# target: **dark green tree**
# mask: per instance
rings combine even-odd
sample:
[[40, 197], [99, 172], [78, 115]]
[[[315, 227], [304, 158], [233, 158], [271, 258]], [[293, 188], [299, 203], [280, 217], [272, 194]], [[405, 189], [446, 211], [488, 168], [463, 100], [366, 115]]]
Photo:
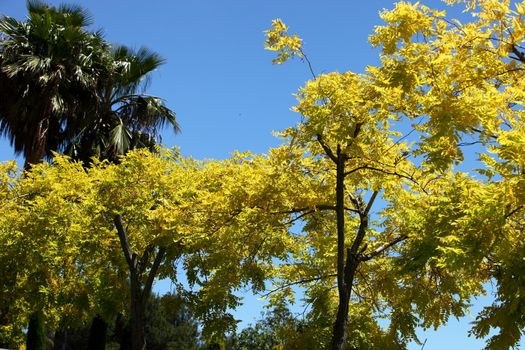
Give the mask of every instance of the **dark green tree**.
[[146, 313], [146, 345], [147, 350], [198, 350], [200, 341], [199, 338], [198, 324], [184, 301], [180, 296], [172, 294], [167, 294], [161, 297], [151, 296]]
[[109, 57], [110, 61], [107, 67], [106, 75], [101, 79], [97, 93], [97, 102], [84, 112], [88, 116], [78, 119], [84, 121], [79, 125], [77, 134], [70, 141], [65, 152], [74, 158], [89, 162], [90, 158], [94, 156], [116, 162], [119, 156], [124, 154], [129, 150], [139, 148], [146, 148], [153, 149], [159, 140], [159, 131], [166, 126], [170, 126], [175, 133], [179, 132], [179, 127], [173, 111], [166, 107], [162, 99], [145, 93], [151, 77], [151, 73], [165, 62], [158, 54], [145, 48], [134, 51], [124, 46], [119, 46], [112, 49]]
[[[196, 350], [201, 349], [201, 344], [197, 321], [193, 316], [185, 301], [180, 296], [173, 294], [167, 294], [162, 296], [152, 295], [147, 304], [145, 323], [146, 350]], [[99, 318], [94, 319], [92, 325], [87, 324], [84, 326], [68, 332], [68, 341], [67, 348], [78, 350], [89, 350], [106, 348], [106, 339], [110, 340], [107, 345], [107, 349], [117, 349], [126, 350], [131, 348], [130, 339], [129, 319], [120, 314], [116, 319], [113, 326], [93, 332], [95, 328], [103, 327], [106, 323]]]
[[302, 325], [302, 321], [295, 318], [293, 314], [283, 305], [278, 305], [271, 310], [262, 314], [262, 318], [254, 325], [243, 329], [240, 333], [231, 335], [226, 341], [226, 350], [271, 350], [281, 346], [285, 349], [290, 349], [289, 345], [293, 343], [296, 336], [301, 333]]
[[158, 132], [166, 125], [170, 125], [178, 133], [179, 128], [173, 112], [166, 106], [161, 98], [145, 94], [151, 73], [165, 62], [159, 55], [145, 48], [134, 51], [124, 46], [111, 47], [104, 39], [100, 31], [94, 32], [86, 28], [94, 22], [81, 6], [64, 5], [52, 7], [38, 0], [28, 0], [28, 19], [22, 22], [4, 15], [0, 21], [0, 133], [8, 137], [16, 152], [23, 155], [27, 166], [41, 161], [52, 156], [52, 152], [65, 152], [76, 158], [88, 161], [91, 156], [115, 160], [129, 149], [144, 147], [152, 148], [158, 140]]
[[37, 0], [29, 0], [27, 4], [28, 14], [27, 20], [20, 21], [4, 15], [0, 20], [0, 81], [2, 85], [0, 103], [0, 133], [8, 137], [16, 152], [23, 155], [27, 166], [39, 162], [52, 155], [52, 151], [59, 151], [66, 140], [74, 134], [74, 126], [79, 123], [75, 118], [82, 107], [88, 105], [87, 100], [93, 101], [100, 75], [104, 69], [103, 58], [108, 49], [100, 33], [87, 30], [92, 21], [86, 11], [78, 6], [62, 5], [58, 7], [51, 7]]

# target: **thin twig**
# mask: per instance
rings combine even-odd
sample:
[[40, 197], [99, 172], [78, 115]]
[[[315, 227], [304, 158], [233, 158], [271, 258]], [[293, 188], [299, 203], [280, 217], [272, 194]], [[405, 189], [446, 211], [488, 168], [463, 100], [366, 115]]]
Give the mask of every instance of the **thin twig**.
[[511, 216], [520, 210], [523, 209], [524, 206], [518, 206], [518, 207], [511, 211], [505, 215], [505, 219], [509, 218]]
[[405, 235], [403, 235], [396, 238], [392, 241], [381, 246], [370, 253], [362, 256], [360, 259], [362, 261], [368, 261], [390, 248], [399, 243], [407, 239], [409, 237]]
[[312, 278], [304, 279], [299, 280], [287, 283], [280, 286], [271, 290], [261, 296], [264, 298], [274, 293], [289, 287], [305, 283], [313, 282], [332, 277], [336, 277], [338, 275], [336, 274], [327, 274], [329, 275], [325, 275]]
[[311, 74], [314, 79], [318, 78], [317, 77], [314, 71], [311, 63], [307, 56], [302, 49], [301, 47], [299, 50], [299, 51], [304, 59], [307, 63]]

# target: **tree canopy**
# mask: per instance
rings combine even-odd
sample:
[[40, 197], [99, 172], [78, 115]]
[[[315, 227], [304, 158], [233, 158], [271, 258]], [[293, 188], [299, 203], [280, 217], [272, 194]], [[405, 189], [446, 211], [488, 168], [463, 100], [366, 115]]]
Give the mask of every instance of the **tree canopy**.
[[[305, 61], [312, 76], [296, 94], [301, 122], [279, 133], [282, 144], [264, 154], [234, 153], [229, 159], [201, 161], [182, 156], [178, 150], [153, 149], [99, 153], [105, 160], [93, 158], [89, 167], [82, 161], [55, 154], [53, 162], [39, 164], [22, 173], [13, 162], [2, 164], [0, 171], [0, 267], [3, 278], [0, 293], [7, 306], [0, 308], [0, 336], [18, 344], [31, 313], [38, 310], [52, 330], [99, 315], [112, 323], [119, 313], [130, 317], [132, 349], [144, 349], [146, 308], [155, 280], [169, 277], [203, 326], [203, 335], [208, 343], [228, 348], [331, 349], [406, 349], [410, 341], [418, 342], [416, 328], [438, 328], [452, 317], [465, 316], [474, 297], [487, 293], [486, 284], [495, 284], [495, 302], [478, 314], [470, 334], [487, 339], [486, 349], [510, 349], [520, 341], [525, 325], [524, 283], [525, 145], [523, 78], [525, 5], [495, 0], [446, 1], [465, 10], [464, 24], [420, 3], [401, 2], [380, 14], [384, 23], [376, 27], [369, 42], [381, 50], [380, 63], [362, 73], [334, 72], [316, 75], [300, 36], [291, 33], [282, 20], [274, 20], [267, 34], [266, 48], [277, 53], [274, 63], [281, 64], [295, 56]], [[171, 111], [164, 109], [160, 99], [135, 94], [141, 78], [160, 63], [160, 58], [143, 50], [135, 54], [118, 48], [111, 54], [130, 64], [128, 74], [112, 76], [93, 91], [106, 103], [98, 107], [105, 119], [95, 127], [115, 131], [113, 121], [131, 126], [128, 142], [167, 122], [176, 125]], [[247, 287], [268, 298], [275, 311], [266, 320], [227, 339], [224, 334], [235, 330], [236, 321], [230, 312], [241, 303], [239, 291]], [[294, 320], [285, 307], [296, 299], [296, 285], [304, 290], [303, 297], [310, 308], [303, 321]], [[463, 158], [468, 147], [478, 154], [477, 170]], [[97, 141], [87, 134], [79, 135], [88, 141], [90, 153]], [[133, 67], [132, 56], [141, 62]]]
[[[362, 186], [361, 206], [369, 209], [377, 192], [386, 203], [379, 215], [379, 225], [391, 240], [382, 246], [397, 249], [384, 257], [393, 263], [381, 261], [372, 278], [364, 277], [383, 303], [396, 303], [384, 309], [392, 313], [392, 328], [399, 319], [401, 336], [414, 335], [414, 326], [439, 326], [451, 315], [459, 316], [464, 313], [471, 297], [484, 292], [484, 284], [495, 281], [498, 287], [496, 302], [479, 314], [471, 333], [486, 337], [492, 327], [501, 331], [490, 339], [486, 348], [509, 348], [519, 341], [522, 331], [522, 310], [515, 273], [505, 274], [502, 269], [504, 265], [517, 272], [516, 257], [522, 257], [520, 239], [523, 222], [523, 205], [521, 199], [523, 176], [520, 163], [523, 155], [521, 77], [522, 5], [516, 3], [515, 11], [507, 1], [474, 1], [465, 9], [474, 20], [464, 24], [424, 5], [401, 2], [380, 14], [385, 24], [376, 28], [369, 41], [382, 49], [381, 66], [368, 68], [361, 77], [350, 72], [324, 74], [307, 83], [298, 95], [299, 103], [296, 108], [305, 118], [298, 128], [286, 133], [292, 143], [307, 147], [308, 153], [332, 160], [334, 167], [341, 167], [339, 182], [344, 183], [346, 175], [358, 170], [361, 174], [350, 185]], [[289, 34], [283, 22], [277, 19], [268, 33], [267, 48], [278, 53], [277, 64], [295, 55], [308, 61], [297, 36]], [[362, 219], [352, 242], [346, 243], [343, 234], [338, 239], [338, 279], [353, 265], [347, 260], [343, 270], [345, 258], [360, 260], [358, 252], [366, 254], [367, 244], [360, 248], [363, 223]], [[482, 165], [468, 174], [453, 171], [463, 160], [463, 148], [476, 145]], [[380, 150], [391, 149], [387, 138], [370, 133], [383, 128], [398, 139], [390, 141], [400, 150], [383, 158]], [[399, 187], [388, 185], [383, 175], [376, 188], [366, 182], [373, 180], [376, 172], [409, 182]], [[340, 306], [347, 303], [349, 291], [344, 288], [344, 281], [338, 280]], [[367, 162], [354, 165], [354, 170], [346, 171], [346, 160]], [[341, 214], [335, 219], [340, 233], [345, 231]], [[396, 163], [405, 164], [409, 161], [414, 162], [408, 171], [400, 169]], [[377, 301], [368, 308], [376, 313], [382, 310]], [[373, 145], [369, 150], [359, 143], [361, 137]], [[420, 139], [411, 144], [404, 141], [412, 134]], [[507, 252], [512, 251], [510, 264], [508, 253], [498, 257], [501, 247]], [[378, 272], [382, 274], [395, 273], [395, 278], [382, 277]], [[348, 206], [349, 211], [360, 211], [358, 206]], [[310, 278], [299, 277], [295, 280], [312, 282]], [[408, 297], [391, 299], [388, 294]], [[382, 241], [374, 236], [372, 244]], [[363, 305], [368, 298], [364, 297], [358, 304]], [[375, 192], [366, 196], [367, 189]], [[394, 194], [387, 194], [390, 186]]]

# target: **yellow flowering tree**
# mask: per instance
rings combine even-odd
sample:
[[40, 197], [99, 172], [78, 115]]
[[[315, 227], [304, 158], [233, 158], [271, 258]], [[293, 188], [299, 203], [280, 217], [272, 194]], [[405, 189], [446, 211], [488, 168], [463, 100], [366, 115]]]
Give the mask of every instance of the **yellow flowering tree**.
[[2, 296], [8, 306], [2, 309], [2, 337], [16, 345], [31, 310], [39, 310], [51, 329], [72, 325], [95, 315], [111, 320], [119, 312], [128, 313], [131, 319], [131, 344], [134, 349], [142, 349], [144, 345], [144, 310], [154, 282], [160, 278], [169, 278], [178, 284], [177, 267], [182, 267], [192, 288], [185, 291], [195, 303], [195, 311], [204, 323], [205, 337], [212, 338], [234, 328], [236, 323], [229, 311], [239, 305], [238, 288], [250, 285], [257, 291], [263, 290], [268, 274], [274, 269], [274, 258], [285, 258], [293, 241], [287, 236], [289, 212], [279, 210], [281, 180], [267, 157], [240, 153], [228, 160], [201, 162], [181, 157], [177, 152], [162, 150], [157, 155], [144, 150], [132, 152], [121, 158], [119, 164], [95, 161], [89, 169], [64, 157], [56, 156], [53, 164], [44, 163], [35, 166], [23, 176], [18, 175], [13, 164], [5, 165], [2, 170], [2, 203], [3, 223], [0, 238], [5, 248], [0, 255], [6, 278], [2, 280]]
[[[377, 87], [369, 76], [346, 72], [323, 74], [306, 83], [297, 95], [299, 103], [294, 109], [303, 116], [303, 123], [282, 133], [289, 143], [285, 148], [302, 150], [302, 160], [295, 160], [303, 166], [302, 176], [320, 184], [309, 190], [314, 192], [307, 204], [296, 204], [289, 209], [298, 213], [304, 224], [304, 234], [299, 239], [302, 249], [296, 251], [296, 263], [283, 266], [280, 277], [285, 281], [281, 291], [289, 292], [290, 280], [308, 287], [307, 295], [318, 304], [324, 298], [327, 312], [335, 312], [331, 336], [331, 349], [342, 349], [348, 346], [363, 348], [373, 335], [363, 336], [354, 331], [347, 340], [349, 322], [361, 317], [370, 321], [377, 336], [370, 346], [402, 347], [409, 339], [415, 339], [415, 313], [424, 314], [425, 308], [422, 303], [412, 309], [409, 303], [404, 303], [379, 282], [388, 280], [395, 270], [389, 259], [414, 232], [400, 229], [393, 206], [402, 202], [404, 197], [421, 193], [428, 196], [432, 191], [432, 171], [417, 167], [410, 159], [410, 146], [390, 125], [398, 120], [382, 99], [383, 90]], [[462, 296], [457, 302], [438, 303], [441, 293], [430, 299], [436, 304], [435, 313], [461, 315], [467, 300]], [[390, 331], [383, 332], [371, 316], [375, 313], [390, 314]], [[268, 36], [289, 34], [281, 32], [274, 21], [274, 29], [267, 32]], [[299, 200], [305, 196], [298, 193], [289, 200]], [[435, 319], [435, 325], [441, 324], [446, 318]], [[290, 48], [289, 52], [303, 52], [298, 48]], [[453, 294], [451, 290], [444, 290], [442, 294]], [[335, 282], [336, 295], [331, 291]], [[434, 313], [429, 313], [428, 319], [434, 317]], [[278, 41], [273, 39], [266, 44]], [[367, 288], [373, 285], [378, 288]]]
[[[291, 264], [283, 270], [284, 288], [294, 280], [305, 286], [313, 304], [335, 315], [331, 349], [376, 347], [381, 346], [405, 348], [407, 339], [415, 338], [415, 326], [438, 327], [452, 315], [463, 316], [472, 296], [484, 293], [484, 284], [492, 280], [499, 282], [496, 302], [480, 314], [472, 331], [476, 336], [485, 337], [491, 328], [498, 328], [500, 333], [490, 339], [486, 348], [495, 349], [508, 348], [519, 342], [523, 325], [519, 270], [522, 266], [523, 182], [523, 112], [522, 45], [523, 5], [517, 4], [513, 10], [506, 1], [472, 1], [467, 4], [466, 11], [473, 14], [473, 20], [465, 24], [446, 18], [446, 14], [417, 3], [398, 2], [392, 11], [385, 10], [381, 15], [386, 24], [377, 27], [370, 39], [373, 45], [382, 47], [380, 67], [368, 67], [364, 75], [349, 72], [324, 74], [309, 81], [299, 93], [297, 110], [305, 118], [298, 126], [284, 132], [290, 146], [305, 149], [304, 154], [323, 165], [309, 173], [327, 186], [328, 196], [316, 210], [311, 207], [304, 211], [304, 252], [299, 257], [300, 264]], [[285, 36], [267, 41], [268, 50], [290, 53], [278, 62], [295, 54], [304, 56], [300, 43], [274, 23], [267, 36]], [[475, 145], [482, 161], [478, 175], [455, 173], [453, 167], [463, 161], [464, 147]], [[391, 320], [386, 335], [375, 322], [382, 315]], [[336, 281], [338, 301], [328, 291]], [[285, 45], [290, 40], [296, 45], [285, 50], [274, 43]], [[420, 140], [412, 144], [402, 142], [409, 137]], [[368, 335], [359, 334], [359, 326], [367, 329]], [[512, 258], [503, 251], [513, 251]]]
[[443, 192], [445, 198], [418, 203], [418, 211], [428, 213], [424, 221], [431, 224], [423, 229], [436, 237], [432, 242], [428, 239], [414, 240], [410, 249], [425, 251], [423, 260], [428, 264], [464, 271], [473, 280], [494, 281], [496, 286], [495, 301], [478, 315], [472, 333], [479, 337], [488, 336], [491, 329], [499, 330], [488, 340], [487, 349], [509, 349], [520, 341], [525, 324], [522, 274], [517, 272], [525, 268], [523, 259], [524, 187], [525, 180], [523, 172], [525, 149], [523, 68], [525, 63], [525, 3], [491, 0], [470, 1], [446, 1], [451, 4], [464, 3], [465, 21], [447, 18], [445, 13], [433, 10], [420, 4], [398, 3], [394, 9], [381, 13], [385, 24], [376, 28], [370, 42], [382, 49], [382, 66], [371, 70], [377, 81], [385, 90], [385, 98], [398, 113], [418, 121], [414, 127], [422, 133], [418, 152], [441, 170], [463, 162], [465, 147], [473, 147], [479, 158], [478, 181], [462, 176], [457, 177], [451, 190]]

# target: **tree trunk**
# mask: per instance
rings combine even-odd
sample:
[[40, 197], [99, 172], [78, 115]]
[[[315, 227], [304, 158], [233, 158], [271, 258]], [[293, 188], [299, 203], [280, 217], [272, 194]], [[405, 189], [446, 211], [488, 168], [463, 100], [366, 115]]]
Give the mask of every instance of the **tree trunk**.
[[336, 167], [336, 209], [337, 231], [337, 283], [339, 299], [337, 315], [333, 328], [332, 341], [332, 350], [343, 350], [346, 336], [346, 328], [348, 313], [349, 291], [352, 288], [345, 283], [345, 220], [344, 197], [345, 188], [344, 183], [345, 157], [342, 153], [339, 144], [337, 148]]
[[46, 350], [46, 337], [44, 327], [43, 316], [41, 310], [33, 313], [30, 317], [27, 334], [26, 345], [26, 350]]
[[67, 331], [63, 330], [59, 330], [55, 332], [53, 343], [53, 350], [66, 350], [67, 346]]
[[131, 332], [131, 340], [132, 350], [145, 350], [145, 339], [144, 335], [145, 331], [145, 313], [144, 306], [145, 308], [144, 299], [142, 293], [142, 289], [136, 272], [132, 270], [131, 275], [131, 306], [130, 304], [131, 316], [130, 324]]
[[97, 315], [92, 321], [90, 329], [89, 337], [88, 342], [88, 349], [93, 350], [105, 350], [106, 346], [107, 329], [108, 327], [107, 323], [101, 317]]
[[[47, 152], [49, 151], [48, 146], [49, 129], [53, 112], [53, 108], [52, 99], [58, 90], [58, 85], [54, 84], [50, 89], [47, 95], [44, 91], [42, 94], [42, 101], [43, 105], [41, 110], [40, 119], [30, 142], [24, 153], [25, 160], [24, 169], [29, 170], [33, 164], [37, 164], [42, 162]], [[38, 114], [38, 110], [34, 111]]]
[[348, 318], [348, 304], [349, 306], [347, 295], [339, 295], [339, 301], [335, 324], [333, 326], [332, 343], [331, 350], [343, 350], [345, 346], [346, 336], [346, 326]]
[[346, 330], [348, 321], [350, 296], [351, 296], [353, 282], [358, 265], [358, 261], [348, 252], [347, 260], [344, 273], [345, 287], [342, 293], [339, 293], [339, 300], [336, 320], [333, 327], [332, 344], [331, 350], [344, 350], [346, 346]]
[[[146, 248], [140, 259], [137, 258], [137, 254], [132, 252], [129, 242], [127, 232], [123, 225], [121, 215], [114, 216], [114, 222], [124, 255], [129, 268], [131, 298], [130, 303], [131, 318], [130, 322], [131, 342], [131, 350], [143, 350], [146, 348], [145, 335], [145, 311], [146, 303], [151, 293], [152, 286], [160, 265], [164, 258], [166, 253], [166, 249], [160, 246], [155, 256], [156, 247], [152, 245]], [[147, 274], [148, 262], [153, 255], [154, 257], [149, 271]], [[147, 277], [145, 283], [142, 282], [143, 277]]]
[[47, 148], [47, 142], [49, 123], [49, 119], [46, 117], [39, 122], [36, 130], [33, 135], [29, 148], [26, 149], [24, 153], [25, 160], [24, 167], [25, 170], [29, 170], [33, 164], [37, 164], [42, 162], [46, 154]]
[[365, 208], [361, 201], [355, 198], [351, 197], [356, 210], [359, 214], [360, 220], [360, 224], [351, 247], [347, 248], [345, 244], [345, 186], [344, 182], [345, 178], [345, 163], [347, 158], [338, 145], [336, 155], [333, 160], [336, 162], [336, 196], [337, 244], [337, 283], [339, 300], [336, 318], [333, 327], [331, 350], [345, 350], [346, 332], [349, 310], [349, 303], [355, 276], [360, 260], [358, 252], [365, 236], [366, 230], [368, 226], [368, 213], [369, 207], [374, 201], [376, 194], [373, 195], [369, 204]]

